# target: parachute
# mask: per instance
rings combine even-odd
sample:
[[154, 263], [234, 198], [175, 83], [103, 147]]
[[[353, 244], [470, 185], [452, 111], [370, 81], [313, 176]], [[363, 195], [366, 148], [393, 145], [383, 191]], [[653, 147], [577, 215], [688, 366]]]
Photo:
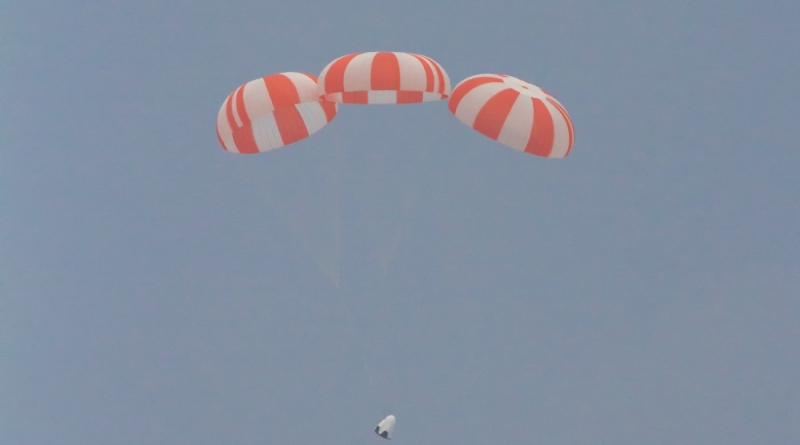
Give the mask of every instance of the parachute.
[[[502, 74], [480, 74], [466, 78], [451, 90], [450, 79], [442, 66], [427, 56], [401, 52], [365, 52], [345, 55], [330, 62], [321, 72], [318, 79], [312, 75], [295, 72], [273, 74], [244, 84], [229, 95], [218, 112], [216, 129], [219, 142], [225, 150], [236, 153], [256, 153], [269, 151], [305, 139], [330, 123], [337, 113], [339, 104], [397, 104], [430, 102], [448, 99], [448, 108], [457, 119], [478, 132], [500, 143], [520, 151], [547, 158], [564, 158], [570, 153], [574, 142], [573, 124], [564, 107], [546, 91], [518, 78]], [[329, 252], [313, 252], [316, 260], [335, 285], [343, 307], [351, 322], [354, 318], [349, 312], [339, 284], [340, 226], [342, 219], [338, 214], [340, 181], [317, 181], [323, 191], [306, 195], [323, 196], [330, 192], [330, 199], [321, 199], [334, 209], [327, 220], [333, 228], [325, 234], [334, 234]], [[323, 213], [318, 205], [304, 206], [308, 201], [291, 197], [291, 192], [279, 193], [284, 199], [274, 199], [273, 206], [282, 211], [286, 223], [310, 252], [325, 243], [311, 235], [313, 224]], [[389, 258], [400, 236], [381, 230], [366, 230], [387, 245], [379, 255], [384, 268], [384, 285]], [[319, 151], [328, 154], [332, 159], [313, 157], [320, 169], [317, 180], [334, 171], [342, 162], [341, 150], [328, 150], [320, 147]], [[386, 439], [392, 439], [396, 418], [389, 414], [374, 428], [375, 433]], [[400, 206], [391, 200], [383, 205], [373, 205], [378, 199], [360, 206], [368, 210], [363, 213], [380, 213], [381, 208], [395, 210]], [[398, 163], [386, 162], [391, 172], [398, 170]], [[287, 182], [290, 187], [301, 191], [294, 196], [301, 196], [305, 190]], [[370, 174], [384, 180], [385, 176], [376, 175], [374, 162]], [[381, 187], [361, 187], [371, 193]], [[365, 364], [373, 388], [369, 367]], [[388, 397], [384, 390], [380, 397]]]
[[512, 148], [540, 156], [551, 158], [562, 158], [567, 156], [571, 150], [574, 139], [573, 125], [564, 107], [547, 92], [536, 86], [514, 77], [501, 74], [482, 74], [469, 77], [458, 84], [454, 89], [448, 103], [449, 110], [463, 123], [486, 136]]
[[390, 415], [385, 418], [375, 427], [374, 431], [380, 436], [386, 439], [391, 439], [394, 429], [396, 420], [394, 415]]
[[329, 123], [336, 116], [338, 103], [367, 104], [387, 104], [418, 103], [448, 99], [448, 108], [460, 121], [487, 137], [517, 150], [548, 158], [564, 158], [570, 153], [574, 142], [574, 127], [566, 109], [551, 95], [542, 89], [521, 79], [503, 74], [479, 74], [464, 79], [451, 91], [450, 80], [442, 66], [427, 56], [402, 52], [364, 52], [341, 56], [325, 66], [318, 79], [312, 75], [294, 72], [274, 74], [244, 84], [228, 96], [219, 111], [217, 121], [217, 135], [220, 143], [226, 150], [237, 153], [258, 153], [284, 146], [308, 137]]
[[317, 93], [317, 78], [311, 75], [294, 72], [287, 72], [267, 76], [244, 84], [228, 96], [219, 111], [217, 121], [217, 135], [220, 143], [227, 151], [244, 154], [264, 152], [290, 144], [309, 136], [328, 124], [337, 114], [337, 105], [332, 102], [319, 100]]
[[319, 75], [318, 92], [321, 99], [342, 103], [365, 104], [385, 104], [418, 103], [446, 99], [450, 93], [450, 80], [443, 68], [436, 62], [427, 56], [401, 52], [367, 52], [346, 55], [338, 58], [327, 65]]

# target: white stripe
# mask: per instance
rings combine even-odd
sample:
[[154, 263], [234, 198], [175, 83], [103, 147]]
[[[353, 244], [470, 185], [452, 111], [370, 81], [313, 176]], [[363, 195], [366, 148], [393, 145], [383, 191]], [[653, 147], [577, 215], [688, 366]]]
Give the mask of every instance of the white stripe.
[[230, 135], [224, 136], [220, 135], [225, 149], [233, 153], [239, 153], [238, 147], [235, 145], [234, 140], [231, 133]]
[[222, 138], [224, 145], [228, 150], [229, 151], [235, 153], [240, 153], [239, 149], [238, 148], [235, 143], [232, 133]]
[[437, 64], [430, 59], [424, 56], [417, 54], [429, 68], [431, 71], [433, 80], [432, 91], [438, 93], [438, 88], [441, 83], [441, 79], [436, 70], [436, 66]]
[[494, 74], [478, 74], [480, 75], [475, 75], [468, 77], [464, 79], [456, 85], [455, 89], [458, 89], [460, 85], [472, 79], [479, 78], [489, 78], [502, 80], [505, 78], [504, 77]]
[[345, 69], [343, 83], [345, 92], [362, 91], [370, 90], [371, 72], [372, 62], [376, 53], [374, 52], [367, 52], [359, 55], [350, 60]]
[[441, 71], [444, 83], [444, 88], [443, 92], [445, 96], [449, 96], [451, 93], [451, 83], [448, 75], [442, 66], [437, 63], [436, 64], [439, 68]]
[[243, 91], [245, 109], [251, 121], [265, 114], [272, 112], [274, 108], [268, 91], [264, 79], [260, 78], [247, 83]]
[[451, 91], [450, 88], [450, 81], [448, 76], [446, 72], [443, 67], [432, 59], [426, 56], [418, 55], [427, 61], [432, 71], [434, 80], [433, 85], [433, 91], [438, 92], [441, 85], [443, 85], [442, 91], [445, 96], [449, 96]]
[[232, 99], [232, 92], [223, 103], [219, 111], [217, 121], [217, 131], [222, 142], [224, 148], [229, 151], [236, 153], [238, 153], [238, 149], [235, 145], [232, 135], [232, 129], [228, 121], [227, 114], [227, 109], [228, 101]]
[[330, 93], [323, 96], [322, 95], [322, 99], [332, 102], [338, 103], [342, 103], [342, 93]]
[[567, 124], [558, 109], [546, 100], [542, 100], [547, 108], [552, 118], [554, 130], [554, 136], [552, 149], [548, 157], [551, 158], [562, 158], [566, 156], [569, 145], [569, 130]]
[[467, 93], [460, 102], [455, 112], [456, 117], [468, 126], [472, 127], [477, 115], [489, 99], [501, 91], [508, 88], [503, 82], [492, 82], [477, 86]]
[[231, 107], [233, 116], [237, 127], [241, 127], [243, 125], [241, 120], [239, 116], [237, 105], [237, 93], [244, 90], [240, 87], [235, 90], [233, 94]]
[[423, 92], [422, 97], [422, 102], [425, 102], [436, 101], [444, 99], [443, 95], [439, 93], [435, 93]]
[[503, 81], [512, 88], [521, 93], [530, 97], [541, 99], [545, 99], [548, 95], [538, 87], [525, 81], [512, 76], [503, 76]]
[[397, 91], [391, 90], [371, 90], [367, 92], [368, 98], [368, 104], [397, 104]]
[[568, 130], [570, 130], [573, 146], [574, 144], [574, 126], [572, 123], [568, 113], [563, 105], [557, 100], [553, 97], [548, 95], [547, 98], [553, 101], [557, 105], [556, 108], [560, 108], [567, 121]]
[[317, 84], [309, 77], [303, 73], [291, 72], [280, 73], [291, 80], [298, 94], [300, 102], [314, 102], [318, 101]]
[[320, 98], [326, 94], [325, 87], [325, 81], [328, 72], [331, 66], [337, 61], [342, 57], [340, 57], [331, 62], [327, 65], [325, 67], [321, 72], [318, 77], [317, 86], [317, 93]]
[[254, 138], [259, 152], [265, 152], [284, 145], [273, 113], [268, 113], [252, 121], [252, 129]]
[[413, 56], [407, 53], [394, 53], [399, 61], [400, 81], [400, 90], [407, 91], [415, 91], [424, 92], [425, 90], [427, 81], [424, 68], [419, 60]]
[[295, 105], [303, 120], [308, 133], [310, 135], [318, 131], [328, 123], [326, 115], [322, 106], [319, 102], [308, 102]]
[[228, 122], [227, 115], [227, 104], [230, 99], [230, 94], [227, 99], [223, 103], [219, 111], [217, 121], [217, 130], [221, 137], [225, 135], [230, 135], [232, 131]]
[[224, 148], [229, 151], [235, 153], [239, 153], [238, 148], [235, 144], [232, 134], [233, 133], [229, 131], [228, 133], [224, 133], [220, 132], [220, 138], [222, 141]]
[[530, 137], [531, 130], [533, 119], [533, 106], [531, 98], [525, 95], [519, 94], [510, 111], [498, 136], [497, 141], [517, 150], [524, 151]]

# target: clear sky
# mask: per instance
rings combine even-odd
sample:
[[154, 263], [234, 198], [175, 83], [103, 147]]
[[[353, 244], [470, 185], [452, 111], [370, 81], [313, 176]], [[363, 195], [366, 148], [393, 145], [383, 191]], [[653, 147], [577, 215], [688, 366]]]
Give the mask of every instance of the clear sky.
[[[101, 1], [29, 0], [0, 6], [0, 436], [2, 444], [284, 444], [383, 445], [371, 429], [387, 413], [398, 417], [393, 445], [586, 444], [800, 444], [800, 40], [800, 2], [678, 1], [667, 2], [499, 1]], [[576, 128], [576, 143], [568, 159], [549, 160], [512, 151], [470, 130], [449, 114], [445, 102], [399, 106], [342, 106], [334, 122], [307, 140], [271, 153], [239, 157], [220, 148], [214, 129], [217, 111], [228, 93], [246, 81], [285, 70], [317, 74], [333, 58], [358, 51], [407, 51], [428, 55], [443, 65], [454, 83], [478, 73], [515, 75], [549, 91], [568, 109]]]

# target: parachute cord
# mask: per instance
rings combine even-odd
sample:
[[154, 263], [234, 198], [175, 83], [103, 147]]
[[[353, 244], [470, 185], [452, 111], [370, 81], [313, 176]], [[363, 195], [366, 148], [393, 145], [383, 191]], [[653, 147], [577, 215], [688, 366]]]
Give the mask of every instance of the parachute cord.
[[[339, 133], [338, 128], [333, 127], [333, 161], [331, 166], [335, 175], [333, 187], [329, 189], [333, 202], [334, 212], [332, 216], [333, 232], [334, 239], [332, 264], [324, 259], [324, 255], [319, 254], [306, 237], [299, 233], [280, 201], [269, 188], [263, 186], [261, 174], [257, 177], [247, 168], [239, 168], [239, 173], [250, 186], [250, 190], [257, 190], [259, 195], [264, 199], [277, 218], [305, 252], [317, 265], [326, 277], [334, 285], [341, 309], [346, 317], [351, 336], [356, 338], [357, 346], [363, 356], [365, 377], [369, 386], [368, 404], [372, 407], [385, 407], [385, 403], [381, 403], [378, 392], [376, 377], [372, 364], [372, 353], [370, 345], [358, 327], [354, 314], [347, 303], [342, 287], [342, 265], [344, 222], [342, 208], [342, 194], [346, 165], [346, 148]], [[383, 260], [383, 290], [385, 295], [387, 287], [385, 277], [387, 270], [387, 261]]]
[[343, 312], [345, 313], [352, 336], [356, 338], [362, 352], [364, 359], [364, 370], [369, 386], [369, 391], [371, 402], [374, 406], [379, 404], [375, 379], [370, 360], [370, 349], [368, 343], [358, 327], [353, 313], [349, 307], [343, 294], [341, 287], [337, 284], [336, 291], [339, 302]]
[[325, 254], [314, 248], [308, 238], [300, 233], [292, 222], [288, 212], [280, 205], [278, 200], [268, 188], [263, 187], [263, 185], [248, 169], [244, 168], [239, 173], [252, 190], [257, 190], [258, 195], [265, 199], [267, 206], [286, 230], [290, 234], [305, 253], [319, 268], [320, 272], [336, 286], [339, 287], [340, 273], [341, 241], [341, 218], [339, 210], [341, 187], [337, 187], [334, 191], [337, 205], [337, 213], [334, 217], [334, 255], [333, 264], [325, 260]]
[[[381, 285], [382, 289], [381, 293], [385, 301], [392, 301], [388, 297], [389, 290], [388, 281], [388, 266], [389, 260], [383, 260], [382, 264]], [[388, 405], [389, 412], [386, 412], [387, 407], [385, 399], [381, 405], [384, 411], [384, 417], [391, 414], [391, 400], [388, 401]], [[392, 380], [391, 370], [389, 371], [389, 375], [387, 375], [387, 379]], [[385, 397], [388, 395], [393, 393], [393, 391], [389, 391], [383, 396]]]
[[[333, 135], [335, 143], [335, 170], [339, 173], [336, 184], [335, 197], [335, 209], [336, 209], [334, 225], [335, 241], [335, 257], [337, 274], [341, 274], [342, 240], [343, 223], [342, 208], [342, 191], [345, 174], [345, 151], [343, 143], [337, 127]], [[336, 286], [338, 292], [340, 284], [339, 281], [341, 277], [337, 276]]]
[[[341, 286], [341, 276], [334, 282], [340, 306], [345, 314], [351, 333], [356, 339], [363, 355], [364, 371], [369, 387], [369, 403], [373, 406], [379, 406], [376, 381], [371, 362], [371, 348], [358, 326], [356, 318], [348, 304]], [[334, 223], [335, 229], [336, 269], [341, 272], [342, 244], [342, 238], [344, 230], [344, 223], [342, 215], [342, 191], [344, 178], [346, 178], [346, 147], [342, 140], [338, 127], [334, 126], [332, 135], [335, 142], [335, 167], [340, 174], [335, 194], [337, 213]]]

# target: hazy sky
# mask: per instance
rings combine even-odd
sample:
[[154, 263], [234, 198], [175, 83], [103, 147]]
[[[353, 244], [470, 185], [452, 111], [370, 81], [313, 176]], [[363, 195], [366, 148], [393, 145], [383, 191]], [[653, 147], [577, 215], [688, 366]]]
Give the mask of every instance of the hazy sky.
[[[554, 2], [198, 1], [29, 1], [6, 2], [0, 9], [0, 441], [4, 444], [283, 444], [384, 445], [371, 428], [389, 412], [398, 418], [393, 445], [612, 444], [800, 444], [800, 27], [800, 3], [793, 1]], [[516, 75], [549, 91], [567, 108], [575, 125], [576, 143], [568, 159], [548, 160], [510, 150], [467, 128], [449, 113], [445, 102], [398, 106], [342, 106], [336, 120], [311, 138], [271, 153], [242, 157], [222, 150], [214, 131], [217, 111], [229, 92], [249, 80], [286, 70], [317, 74], [332, 59], [351, 52], [383, 50], [422, 53], [443, 64], [453, 83], [477, 73]]]

